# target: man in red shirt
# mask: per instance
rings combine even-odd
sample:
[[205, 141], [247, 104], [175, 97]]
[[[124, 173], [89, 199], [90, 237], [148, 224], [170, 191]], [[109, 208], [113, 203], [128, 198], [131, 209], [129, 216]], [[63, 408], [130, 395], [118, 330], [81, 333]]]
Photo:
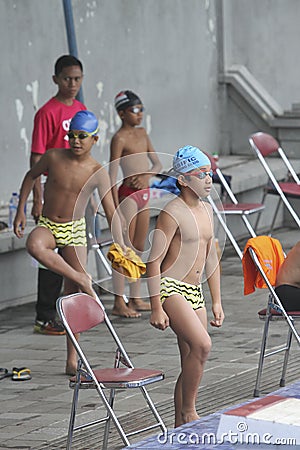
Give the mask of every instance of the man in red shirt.
[[[57, 94], [42, 106], [37, 112], [34, 119], [30, 163], [31, 168], [49, 148], [69, 148], [68, 132], [71, 119], [78, 111], [86, 110], [86, 106], [75, 98], [79, 91], [83, 80], [83, 69], [82, 64], [78, 59], [71, 55], [62, 55], [55, 63], [55, 73], [53, 76], [53, 81], [58, 87]], [[63, 280], [61, 276], [44, 268], [40, 267], [38, 274], [38, 294], [36, 306], [36, 319], [34, 327], [34, 332], [50, 335], [58, 335], [65, 334], [64, 328], [56, 319], [56, 301], [60, 294]], [[40, 177], [35, 184], [33, 191], [33, 200], [32, 215], [36, 222], [41, 214], [43, 201], [43, 191]]]

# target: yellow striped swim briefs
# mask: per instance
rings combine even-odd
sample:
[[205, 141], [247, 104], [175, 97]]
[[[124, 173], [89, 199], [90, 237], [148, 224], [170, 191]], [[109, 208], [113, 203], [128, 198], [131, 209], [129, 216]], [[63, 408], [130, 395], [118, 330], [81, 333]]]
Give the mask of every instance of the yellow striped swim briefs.
[[168, 277], [162, 277], [160, 284], [160, 298], [162, 303], [169, 297], [174, 294], [178, 294], [184, 297], [188, 303], [190, 303], [193, 309], [196, 310], [205, 307], [205, 301], [202, 290], [202, 284], [194, 285], [190, 284]]
[[51, 232], [55, 238], [57, 247], [60, 248], [67, 246], [87, 246], [86, 231], [86, 226], [85, 217], [80, 219], [69, 222], [63, 223], [57, 223], [51, 220], [46, 217], [41, 215], [38, 222], [37, 226], [48, 228]]

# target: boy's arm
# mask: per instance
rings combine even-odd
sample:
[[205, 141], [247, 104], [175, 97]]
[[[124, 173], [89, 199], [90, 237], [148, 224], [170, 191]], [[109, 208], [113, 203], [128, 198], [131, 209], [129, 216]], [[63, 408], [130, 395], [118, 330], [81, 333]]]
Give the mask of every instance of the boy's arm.
[[208, 244], [208, 253], [206, 263], [206, 270], [207, 280], [212, 300], [212, 308], [214, 319], [210, 323], [212, 326], [219, 327], [222, 325], [224, 318], [224, 313], [222, 307], [221, 299], [220, 280], [220, 267], [216, 247], [215, 240], [213, 237]]
[[153, 238], [151, 247], [151, 251], [147, 265], [147, 281], [149, 293], [150, 295], [151, 309], [152, 310], [150, 320], [151, 325], [159, 329], [163, 330], [169, 326], [169, 319], [162, 306], [160, 298], [160, 288], [161, 268], [161, 264], [168, 250], [177, 228], [177, 224], [173, 217], [165, 211], [163, 210], [158, 217], [156, 227], [153, 234]]
[[147, 137], [148, 141], [148, 156], [152, 164], [152, 166], [149, 171], [152, 177], [153, 176], [157, 175], [161, 170], [162, 169], [162, 165], [156, 152], [154, 148], [148, 135]]
[[116, 209], [119, 205], [118, 195], [117, 182], [117, 178], [120, 161], [122, 155], [123, 149], [123, 141], [118, 135], [114, 135], [111, 141], [110, 150], [109, 174], [111, 186], [113, 198]]
[[32, 189], [36, 179], [44, 172], [48, 171], [48, 155], [45, 154], [26, 174], [23, 180], [20, 191], [19, 200], [17, 211], [14, 221], [14, 232], [18, 238], [23, 237], [26, 223], [26, 217], [24, 211], [25, 205], [28, 197]]
[[117, 213], [112, 194], [109, 175], [106, 170], [102, 167], [98, 172], [98, 193], [110, 228], [113, 240], [117, 243], [121, 245], [121, 247], [125, 249], [120, 218], [118, 213]]
[[[31, 214], [33, 217], [36, 222], [37, 220], [40, 215], [42, 210], [43, 198], [41, 182], [41, 177], [39, 177], [35, 180], [33, 188], [33, 204]], [[30, 158], [30, 168], [31, 168], [41, 159], [42, 155], [42, 154], [35, 153], [31, 153]]]
[[149, 182], [150, 178], [156, 175], [161, 171], [162, 167], [162, 165], [156, 152], [152, 144], [148, 135], [146, 133], [147, 143], [147, 155], [150, 160], [152, 164], [148, 171], [143, 173], [141, 173], [133, 177], [132, 178], [132, 183], [135, 188], [139, 189], [143, 189], [149, 186]]

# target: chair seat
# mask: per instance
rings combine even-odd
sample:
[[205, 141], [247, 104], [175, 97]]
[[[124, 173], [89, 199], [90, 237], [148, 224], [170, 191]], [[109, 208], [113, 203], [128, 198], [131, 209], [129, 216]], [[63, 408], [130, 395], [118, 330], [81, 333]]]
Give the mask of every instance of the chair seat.
[[258, 212], [264, 209], [266, 205], [254, 203], [239, 203], [236, 205], [232, 203], [227, 203], [225, 204], [219, 204], [217, 209], [221, 212], [219, 213], [228, 214], [238, 215], [245, 214], [250, 214]]
[[[157, 370], [138, 368], [107, 368], [103, 369], [100, 369], [92, 371], [96, 377], [98, 382], [101, 383], [107, 387], [121, 388], [126, 387], [138, 387], [143, 386], [151, 382], [160, 381], [164, 379], [164, 375], [163, 372]], [[93, 388], [95, 384], [92, 379], [81, 376], [81, 380], [80, 387], [84, 388], [91, 387]], [[70, 387], [73, 389], [76, 383], [76, 378], [74, 375], [70, 380]]]
[[[291, 182], [280, 182], [279, 185], [284, 194], [289, 197], [299, 198], [300, 196], [300, 187], [297, 183]], [[267, 186], [267, 192], [275, 195], [279, 195], [278, 191], [276, 189], [271, 186]]]
[[[281, 319], [281, 318], [284, 319], [284, 316], [279, 312], [274, 309], [271, 308], [271, 316], [274, 317]], [[258, 314], [260, 318], [265, 319], [267, 312], [267, 308], [264, 308], [258, 312]], [[290, 311], [289, 310], [288, 315], [296, 318], [300, 318], [300, 311]]]

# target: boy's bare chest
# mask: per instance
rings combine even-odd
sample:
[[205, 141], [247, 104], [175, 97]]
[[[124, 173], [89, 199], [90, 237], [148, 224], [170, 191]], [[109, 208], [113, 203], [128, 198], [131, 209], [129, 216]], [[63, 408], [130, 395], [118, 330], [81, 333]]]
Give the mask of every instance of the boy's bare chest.
[[122, 156], [134, 154], [139, 154], [147, 152], [147, 140], [145, 134], [137, 133], [130, 133], [126, 135], [125, 134], [124, 141], [125, 139], [125, 144], [123, 148]]
[[83, 189], [92, 176], [93, 172], [91, 168], [74, 165], [67, 166], [61, 167], [61, 170], [56, 171], [53, 175], [49, 177], [49, 181], [51, 181], [58, 189], [66, 191], [78, 192]]
[[180, 215], [180, 219], [178, 222], [178, 226], [177, 233], [180, 237], [183, 243], [189, 243], [198, 242], [201, 240], [207, 241], [211, 238], [212, 234], [212, 224], [208, 212], [204, 210], [200, 211], [193, 212], [189, 211], [183, 211]]

